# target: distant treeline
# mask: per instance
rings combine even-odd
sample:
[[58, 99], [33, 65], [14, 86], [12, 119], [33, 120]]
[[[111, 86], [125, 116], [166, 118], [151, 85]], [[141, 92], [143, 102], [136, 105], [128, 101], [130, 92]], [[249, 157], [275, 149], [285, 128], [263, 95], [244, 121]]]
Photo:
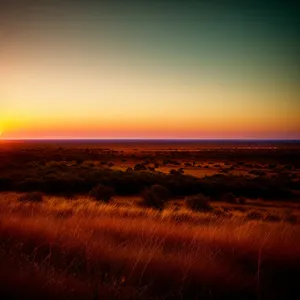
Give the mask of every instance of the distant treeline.
[[202, 162], [211, 161], [219, 161], [242, 162], [240, 163], [257, 162], [271, 164], [291, 164], [296, 167], [300, 167], [300, 147], [295, 147], [279, 149], [275, 148], [249, 148], [243, 149], [238, 148], [226, 149], [194, 149], [189, 151], [183, 150], [171, 149], [171, 151], [165, 150], [150, 151], [145, 148], [144, 151], [141, 147], [138, 152], [133, 149], [130, 151], [114, 150], [107, 148], [87, 148], [83, 145], [74, 148], [70, 148], [63, 144], [61, 146], [49, 145], [31, 145], [26, 143], [19, 145], [17, 144], [10, 147], [2, 145], [0, 148], [0, 163], [9, 162], [20, 164], [36, 161], [42, 164], [51, 161], [75, 161], [79, 162], [86, 161], [106, 161], [118, 159], [137, 161], [146, 160], [150, 161], [165, 160], [182, 160]]
[[300, 185], [299, 179], [295, 179], [291, 180], [287, 173], [283, 173], [272, 177], [264, 176], [254, 177], [226, 175], [217, 175], [206, 177], [201, 179], [182, 174], [165, 174], [160, 172], [136, 171], [130, 169], [124, 172], [103, 167], [103, 168], [81, 164], [68, 165], [64, 163], [48, 164], [40, 164], [36, 162], [18, 165], [14, 163], [9, 166], [0, 164], [0, 191], [17, 191], [21, 192], [38, 191], [49, 194], [57, 194], [69, 196], [77, 194], [85, 194], [89, 193], [91, 189], [99, 184], [112, 187], [118, 195], [127, 195], [138, 194], [151, 185], [158, 184], [168, 189], [172, 196], [183, 196], [201, 193], [217, 200], [225, 193], [230, 192], [237, 196], [242, 196], [251, 198], [280, 199], [295, 198], [299, 197]]

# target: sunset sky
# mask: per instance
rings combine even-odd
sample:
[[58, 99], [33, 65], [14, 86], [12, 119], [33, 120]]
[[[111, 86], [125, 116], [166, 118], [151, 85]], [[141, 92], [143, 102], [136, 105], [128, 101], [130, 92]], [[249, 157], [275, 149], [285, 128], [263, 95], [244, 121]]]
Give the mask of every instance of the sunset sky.
[[300, 6], [292, 1], [248, 1], [173, 1], [169, 0], [137, 1], [81, 1], [23, 1], [0, 1], [0, 137], [5, 138], [199, 138], [259, 138], [300, 139]]

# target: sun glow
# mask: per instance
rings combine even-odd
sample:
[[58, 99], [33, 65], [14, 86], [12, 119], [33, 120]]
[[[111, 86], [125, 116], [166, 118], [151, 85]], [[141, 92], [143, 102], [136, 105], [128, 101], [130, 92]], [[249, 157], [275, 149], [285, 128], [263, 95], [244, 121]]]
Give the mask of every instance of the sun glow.
[[[275, 52], [283, 45], [294, 48], [286, 41], [269, 50], [269, 45], [276, 45], [277, 40], [268, 40], [265, 45], [261, 39], [261, 29], [257, 33], [257, 41], [253, 40], [251, 35], [243, 34], [247, 39], [243, 40], [238, 32], [232, 32], [232, 28], [240, 28], [239, 19], [224, 23], [218, 19], [216, 29], [205, 26], [186, 28], [171, 38], [174, 32], [162, 21], [160, 31], [152, 23], [140, 28], [141, 32], [135, 32], [135, 24], [126, 23], [130, 30], [123, 32], [125, 20], [117, 20], [111, 28], [108, 20], [106, 32], [102, 32], [103, 24], [93, 24], [94, 31], [88, 30], [89, 16], [81, 23], [73, 27], [54, 18], [49, 24], [32, 16], [34, 23], [20, 24], [16, 34], [7, 35], [1, 45], [0, 62], [0, 119], [0, 129], [3, 138], [94, 137], [193, 138], [251, 138], [300, 138], [300, 118], [299, 85], [294, 73], [296, 61], [292, 63], [288, 60], [290, 53], [286, 53], [286, 62], [279, 59], [285, 55]], [[224, 44], [223, 36], [231, 37], [229, 42]], [[170, 24], [184, 26], [170, 19]], [[255, 46], [256, 51], [249, 51], [250, 47]], [[199, 31], [200, 28], [208, 28], [205, 32]], [[228, 43], [233, 45], [228, 53]]]

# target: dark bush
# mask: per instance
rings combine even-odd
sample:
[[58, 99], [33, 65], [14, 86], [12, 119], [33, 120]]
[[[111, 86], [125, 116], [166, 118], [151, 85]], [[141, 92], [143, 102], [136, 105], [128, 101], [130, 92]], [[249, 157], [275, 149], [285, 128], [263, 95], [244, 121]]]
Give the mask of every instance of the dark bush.
[[247, 200], [245, 197], [239, 197], [238, 199], [238, 203], [241, 204], [245, 204]]
[[40, 190], [41, 185], [42, 187], [42, 183], [43, 183], [41, 178], [27, 178], [25, 179], [20, 181], [17, 185], [18, 190], [22, 192], [28, 192]]
[[4, 177], [0, 177], [0, 191], [3, 191], [11, 189], [13, 187], [13, 183], [11, 179], [9, 178]]
[[266, 172], [262, 170], [251, 170], [250, 169], [249, 174], [251, 174], [259, 176], [265, 176], [266, 174]]
[[21, 196], [20, 196], [18, 200], [22, 202], [42, 202], [43, 200], [43, 194], [39, 192], [32, 192], [25, 194]]
[[178, 170], [172, 169], [171, 169], [169, 173], [172, 175], [181, 175], [181, 174]]
[[91, 197], [98, 201], [102, 201], [107, 203], [110, 201], [114, 194], [114, 189], [108, 186], [107, 186], [100, 184], [99, 184], [90, 191], [90, 197]]
[[282, 220], [281, 216], [277, 215], [279, 214], [274, 214], [268, 213], [264, 218], [265, 221], [274, 222], [278, 222]]
[[222, 196], [222, 201], [229, 203], [236, 204], [237, 202], [237, 200], [234, 194], [232, 193], [227, 193], [223, 195]]
[[291, 223], [292, 224], [296, 224], [300, 223], [300, 218], [298, 216], [291, 214], [287, 214], [289, 215], [285, 216], [284, 221], [287, 222]]
[[247, 218], [253, 220], [260, 220], [264, 217], [263, 216], [261, 212], [256, 210], [254, 210], [250, 211], [247, 215]]
[[174, 160], [170, 160], [168, 159], [163, 161], [163, 165], [168, 165], [169, 164], [179, 166], [180, 164], [180, 162]]
[[83, 162], [83, 160], [79, 159], [77, 159], [76, 162], [77, 165], [81, 165]]
[[185, 198], [185, 205], [192, 210], [197, 211], [207, 212], [212, 210], [212, 206], [211, 206], [207, 197], [206, 197], [202, 194], [197, 194], [199, 195], [190, 196]]
[[165, 203], [169, 198], [169, 192], [165, 187], [158, 185], [154, 185], [149, 188], [143, 191], [142, 196], [142, 203], [144, 206], [160, 210], [164, 210]]
[[142, 164], [137, 164], [134, 166], [134, 170], [137, 171], [144, 171], [148, 169]]

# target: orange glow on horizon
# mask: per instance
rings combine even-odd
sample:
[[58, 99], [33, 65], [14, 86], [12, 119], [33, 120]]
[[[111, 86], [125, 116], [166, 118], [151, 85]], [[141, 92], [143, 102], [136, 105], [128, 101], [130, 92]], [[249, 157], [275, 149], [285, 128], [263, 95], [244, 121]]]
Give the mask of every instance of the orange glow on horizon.
[[276, 122], [272, 122], [266, 123], [265, 120], [257, 120], [254, 122], [250, 119], [243, 119], [227, 120], [224, 118], [215, 124], [214, 120], [179, 119], [157, 119], [133, 120], [124, 118], [118, 121], [113, 120], [95, 121], [82, 119], [76, 121], [67, 118], [64, 120], [55, 120], [51, 119], [47, 120], [19, 120], [7, 122], [6, 127], [2, 129], [3, 133], [1, 138], [8, 139], [31, 139], [64, 138], [68, 139], [75, 138], [165, 138], [197, 138], [201, 139], [220, 138], [278, 138], [282, 139], [299, 138], [300, 129], [296, 121], [290, 123], [285, 128], [284, 126], [279, 130]]

